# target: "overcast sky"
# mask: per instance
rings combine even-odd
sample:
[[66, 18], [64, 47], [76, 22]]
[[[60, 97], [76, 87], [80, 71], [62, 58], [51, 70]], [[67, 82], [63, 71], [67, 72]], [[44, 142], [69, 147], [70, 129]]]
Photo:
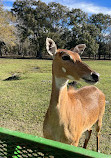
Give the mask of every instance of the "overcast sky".
[[[100, 13], [107, 14], [111, 15], [111, 0], [41, 0], [44, 2], [48, 4], [50, 2], [57, 2], [70, 8], [79, 8], [83, 10], [84, 11], [89, 14]], [[4, 8], [10, 10], [12, 8], [13, 2], [16, 0], [3, 0], [4, 6]]]

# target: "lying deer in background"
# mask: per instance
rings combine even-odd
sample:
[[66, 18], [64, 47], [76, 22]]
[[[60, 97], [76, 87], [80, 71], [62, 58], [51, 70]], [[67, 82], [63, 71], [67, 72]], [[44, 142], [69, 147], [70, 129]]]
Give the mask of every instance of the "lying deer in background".
[[84, 146], [82, 147], [86, 148], [91, 135], [91, 128], [95, 123], [96, 125], [97, 139], [97, 151], [99, 151], [99, 139], [100, 131], [102, 124], [102, 119], [105, 109], [105, 96], [99, 89], [94, 86], [86, 86], [78, 90], [73, 89], [75, 88], [70, 87], [68, 90], [67, 88], [67, 84], [69, 79], [73, 80], [77, 80], [82, 79], [91, 84], [94, 83], [98, 82], [99, 78], [99, 75], [88, 67], [85, 63], [82, 62], [80, 57], [78, 53], [79, 53], [85, 49], [85, 45], [83, 44], [78, 45], [74, 48], [71, 50], [61, 49], [57, 49], [55, 42], [52, 39], [48, 38], [46, 40], [46, 47], [49, 54], [53, 56], [52, 73], [52, 91], [51, 95], [50, 104], [45, 117], [43, 128], [43, 133], [45, 138], [69, 144], [76, 146], [78, 146], [79, 140], [83, 132], [85, 132], [86, 137], [85, 139]]

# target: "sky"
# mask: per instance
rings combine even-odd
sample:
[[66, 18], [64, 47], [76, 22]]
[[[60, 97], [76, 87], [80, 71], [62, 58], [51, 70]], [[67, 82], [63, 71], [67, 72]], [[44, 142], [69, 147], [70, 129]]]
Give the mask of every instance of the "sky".
[[[96, 14], [100, 13], [107, 14], [111, 15], [111, 0], [41, 0], [41, 1], [46, 3], [48, 4], [50, 2], [56, 2], [66, 6], [71, 9], [73, 8], [76, 9], [74, 8], [79, 8], [85, 12], [89, 14]], [[4, 9], [6, 9], [10, 10], [12, 8], [13, 2], [16, 0], [2, 0], [4, 5]]]

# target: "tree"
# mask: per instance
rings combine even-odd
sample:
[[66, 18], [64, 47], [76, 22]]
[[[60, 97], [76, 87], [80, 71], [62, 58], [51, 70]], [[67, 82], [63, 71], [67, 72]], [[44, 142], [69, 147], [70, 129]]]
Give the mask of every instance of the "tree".
[[[48, 6], [44, 3], [40, 1], [30, 0], [16, 0], [18, 1], [14, 2], [12, 11], [13, 13], [17, 18], [17, 29], [21, 31], [19, 35], [20, 39], [20, 40], [23, 44], [25, 40], [30, 40], [30, 43], [33, 44], [33, 48], [35, 49], [35, 56], [41, 58], [42, 56], [42, 51], [44, 47], [43, 44], [44, 46], [46, 36], [46, 32], [49, 25], [47, 17], [48, 15]], [[44, 40], [44, 44], [43, 42]]]
[[15, 28], [13, 24], [12, 25], [13, 18], [10, 12], [6, 11], [3, 10], [3, 5], [0, 5], [0, 56], [2, 56], [2, 48], [4, 45], [9, 46], [14, 46], [16, 43]]
[[79, 42], [81, 43], [85, 43], [87, 47], [86, 48], [84, 55], [88, 56], [90, 58], [92, 55], [95, 59], [98, 52], [99, 45], [97, 44], [95, 39], [93, 38], [92, 37], [89, 32], [84, 32], [84, 34], [80, 35], [79, 38]]
[[[111, 19], [109, 15], [98, 14], [94, 14], [90, 17], [84, 12], [80, 9], [73, 9], [69, 10], [67, 7], [62, 5], [58, 3], [52, 2], [47, 5], [47, 4], [39, 0], [38, 1], [34, 0], [16, 0], [13, 5], [12, 13], [16, 16], [17, 21], [16, 22], [16, 26], [17, 30], [16, 33], [19, 38], [18, 39], [18, 46], [19, 50], [18, 53], [23, 55], [32, 55], [37, 57], [38, 58], [42, 58], [43, 54], [44, 52], [45, 54], [45, 41], [46, 37], [50, 37], [50, 38], [54, 39], [55, 42], [58, 43], [58, 47], [66, 48], [69, 49], [80, 43], [85, 43], [87, 46], [86, 53], [90, 58], [90, 56], [94, 56], [94, 57], [98, 54], [100, 59], [100, 54], [104, 54], [103, 50], [107, 53], [107, 49], [108, 39], [106, 39], [106, 36], [108, 32], [108, 28], [111, 24]], [[103, 49], [103, 43], [106, 48]]]
[[99, 14], [94, 14], [89, 18], [89, 22], [97, 27], [100, 31], [100, 32], [97, 36], [97, 42], [99, 45], [98, 55], [98, 59], [100, 59], [101, 55], [104, 55], [105, 56], [108, 51], [107, 50], [107, 41], [106, 37], [109, 33], [109, 29], [111, 26], [111, 16], [109, 15], [105, 15], [101, 13]]
[[59, 39], [59, 41], [62, 41], [60, 42], [63, 46], [64, 41], [62, 40], [60, 40], [61, 39], [63, 34], [64, 34], [65, 25], [66, 25], [67, 7], [63, 6], [58, 3], [49, 3], [47, 6], [47, 4], [40, 1], [30, 0], [18, 0], [13, 4], [13, 8], [12, 10], [13, 14], [17, 17], [17, 25], [18, 34], [20, 41], [20, 43], [24, 43], [27, 39], [27, 42], [29, 39], [30, 43], [30, 47], [35, 51], [35, 56], [39, 58], [42, 58], [42, 52], [44, 51], [45, 45], [45, 40], [47, 36], [52, 36], [52, 38], [55, 38], [55, 41]]
[[100, 29], [100, 32], [105, 32], [107, 28], [111, 25], [111, 19], [110, 15], [105, 14], [107, 15], [105, 15], [101, 13], [97, 14], [93, 14], [91, 17], [90, 15], [89, 22], [93, 24], [98, 28]]
[[111, 27], [109, 30], [110, 33], [106, 36], [107, 44], [107, 52], [109, 53], [107, 53], [109, 56], [109, 60], [111, 57]]
[[68, 36], [67, 32], [69, 32], [68, 28], [66, 27], [68, 26], [67, 23], [67, 15], [69, 11], [69, 9], [67, 7], [60, 4], [58, 3], [52, 2], [48, 4], [49, 10], [49, 15], [48, 17], [50, 25], [47, 30], [47, 36], [50, 37], [55, 40], [56, 43], [58, 43], [58, 48], [63, 47], [61, 48], [65, 48], [66, 44], [68, 40]]
[[67, 7], [55, 2], [52, 2], [48, 4], [49, 10], [50, 11], [49, 14], [49, 19], [51, 26], [52, 24], [53, 31], [57, 31], [61, 28], [64, 29], [62, 28], [66, 27], [67, 21], [67, 14], [69, 11], [69, 9]]
[[85, 54], [89, 56], [89, 58], [92, 54], [95, 57], [98, 51], [98, 44], [96, 44], [96, 38], [99, 32], [99, 30], [96, 26], [89, 23], [88, 20], [88, 15], [84, 12], [79, 9], [73, 9], [69, 12], [68, 16], [69, 16], [68, 20], [69, 18], [69, 24], [71, 31], [70, 38], [71, 36], [69, 43], [68, 41], [68, 46], [69, 44], [70, 48], [75, 46], [74, 45], [80, 44], [81, 43], [85, 43], [87, 47], [86, 51], [85, 49]]
[[80, 26], [84, 24], [82, 23], [86, 23], [88, 19], [88, 15], [80, 9], [72, 9], [70, 12], [69, 10], [68, 17], [69, 22], [68, 22], [70, 26], [75, 26], [79, 25]]

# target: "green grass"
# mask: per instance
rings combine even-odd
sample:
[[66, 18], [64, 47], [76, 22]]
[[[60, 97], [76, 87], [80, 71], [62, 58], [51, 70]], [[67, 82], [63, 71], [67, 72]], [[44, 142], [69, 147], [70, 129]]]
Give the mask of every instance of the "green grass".
[[[3, 127], [13, 130], [15, 130], [39, 136], [43, 136], [42, 131], [42, 126], [45, 114], [49, 104], [50, 99], [51, 87], [51, 79], [52, 81], [51, 72], [51, 67], [52, 61], [44, 60], [33, 60], [29, 59], [25, 60], [17, 59], [0, 59], [0, 126]], [[106, 95], [106, 99], [109, 103], [106, 106], [105, 114], [103, 120], [103, 124], [101, 132], [100, 146], [101, 152], [108, 154], [111, 154], [111, 120], [110, 116], [111, 112], [111, 61], [86, 61], [86, 62], [91, 68], [99, 73], [100, 73], [100, 81], [96, 86], [102, 90], [105, 94]], [[95, 150], [96, 146], [96, 141], [95, 132], [93, 132], [93, 133], [90, 140], [88, 145], [88, 149]], [[19, 80], [11, 81], [2, 81], [5, 79], [15, 73], [19, 75], [20, 79]], [[82, 146], [84, 139], [84, 134], [80, 142], [79, 146]], [[82, 82], [81, 81], [82, 86], [86, 85], [86, 83]]]

